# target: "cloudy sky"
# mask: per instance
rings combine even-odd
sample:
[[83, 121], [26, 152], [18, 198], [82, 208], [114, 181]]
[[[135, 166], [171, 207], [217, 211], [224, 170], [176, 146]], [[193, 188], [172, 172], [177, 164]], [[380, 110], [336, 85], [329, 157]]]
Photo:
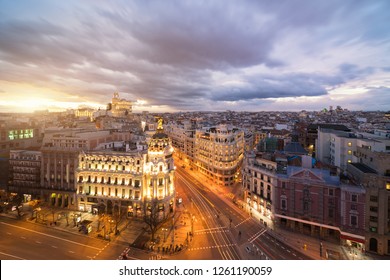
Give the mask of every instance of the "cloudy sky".
[[81, 106], [105, 107], [117, 90], [123, 98], [134, 101], [134, 111], [146, 110], [157, 112], [173, 111], [218, 110], [256, 111], [265, 110], [318, 110], [331, 105], [356, 110], [390, 110], [390, 1], [309, 0], [177, 1], [103, 1], [97, 0], [75, 1], [27, 1], [0, 0], [0, 112], [32, 111], [38, 109], [56, 110]]

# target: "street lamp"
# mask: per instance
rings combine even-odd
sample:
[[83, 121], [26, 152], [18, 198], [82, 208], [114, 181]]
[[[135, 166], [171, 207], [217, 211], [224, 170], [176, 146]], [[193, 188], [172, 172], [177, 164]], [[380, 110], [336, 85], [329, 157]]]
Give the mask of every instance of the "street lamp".
[[166, 242], [166, 233], [168, 229], [166, 228], [162, 228], [163, 233], [164, 235], [163, 234], [164, 238], [164, 242]]
[[174, 222], [174, 215], [172, 218], [172, 243], [174, 244], [175, 229]]
[[191, 220], [191, 233], [193, 237], [194, 231], [194, 225], [195, 215], [192, 215]]

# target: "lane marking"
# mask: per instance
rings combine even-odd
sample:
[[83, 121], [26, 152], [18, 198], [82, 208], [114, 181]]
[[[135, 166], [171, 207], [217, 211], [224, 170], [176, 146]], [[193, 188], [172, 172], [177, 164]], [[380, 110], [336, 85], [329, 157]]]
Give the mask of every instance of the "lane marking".
[[224, 229], [227, 227], [213, 227], [215, 228], [210, 228], [199, 230], [194, 231], [194, 233], [205, 232], [205, 231], [214, 230], [220, 229]]
[[14, 255], [9, 254], [2, 252], [0, 252], [0, 254], [4, 255], [18, 259], [22, 260], [26, 260], [26, 259], [18, 257]]
[[252, 243], [258, 238], [262, 235], [268, 230], [266, 229], [261, 229], [261, 230], [252, 236], [247, 240], [251, 243]]
[[[250, 220], [252, 218], [248, 218], [244, 220], [243, 221], [236, 225], [235, 224], [235, 228], [236, 228], [242, 224]], [[236, 216], [237, 216], [237, 215], [236, 214]]]
[[42, 242], [38, 241], [34, 241], [38, 244], [42, 244]]
[[70, 253], [76, 253], [73, 251], [67, 251]]
[[59, 247], [53, 245], [50, 247], [54, 248], [58, 248]]
[[22, 239], [26, 239], [26, 237], [22, 236], [21, 237]]

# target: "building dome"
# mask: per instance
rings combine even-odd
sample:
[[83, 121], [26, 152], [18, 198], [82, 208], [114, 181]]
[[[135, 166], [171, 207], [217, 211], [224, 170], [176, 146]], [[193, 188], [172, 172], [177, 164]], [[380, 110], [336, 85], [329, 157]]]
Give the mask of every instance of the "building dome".
[[166, 146], [164, 150], [164, 156], [168, 156], [173, 154], [174, 150], [174, 149], [170, 144]]
[[168, 135], [163, 132], [157, 131], [152, 137], [152, 139], [167, 139], [169, 138]]
[[166, 147], [167, 147], [171, 146], [171, 142], [169, 137], [168, 136], [164, 131], [162, 125], [162, 118], [158, 118], [158, 125], [156, 133], [153, 135], [151, 140], [149, 144], [149, 149], [150, 151], [159, 152], [165, 152]]

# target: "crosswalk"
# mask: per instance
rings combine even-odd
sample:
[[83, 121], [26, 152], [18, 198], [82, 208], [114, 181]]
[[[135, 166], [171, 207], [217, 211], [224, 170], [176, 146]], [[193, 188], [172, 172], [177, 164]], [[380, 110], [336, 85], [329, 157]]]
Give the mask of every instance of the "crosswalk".
[[227, 229], [224, 230], [220, 230], [208, 231], [199, 232], [195, 232], [194, 235], [201, 235], [208, 234], [223, 233], [227, 233], [231, 231]]
[[200, 250], [215, 249], [220, 248], [233, 247], [237, 245], [236, 243], [234, 243], [230, 244], [219, 245], [209, 246], [199, 247], [193, 248], [189, 248], [188, 251], [195, 251]]
[[248, 239], [249, 243], [253, 243], [257, 238], [264, 234], [267, 230], [268, 229], [261, 229], [260, 231], [253, 235]]
[[234, 226], [236, 228], [242, 224], [250, 220], [252, 218], [248, 218], [239, 223]]

